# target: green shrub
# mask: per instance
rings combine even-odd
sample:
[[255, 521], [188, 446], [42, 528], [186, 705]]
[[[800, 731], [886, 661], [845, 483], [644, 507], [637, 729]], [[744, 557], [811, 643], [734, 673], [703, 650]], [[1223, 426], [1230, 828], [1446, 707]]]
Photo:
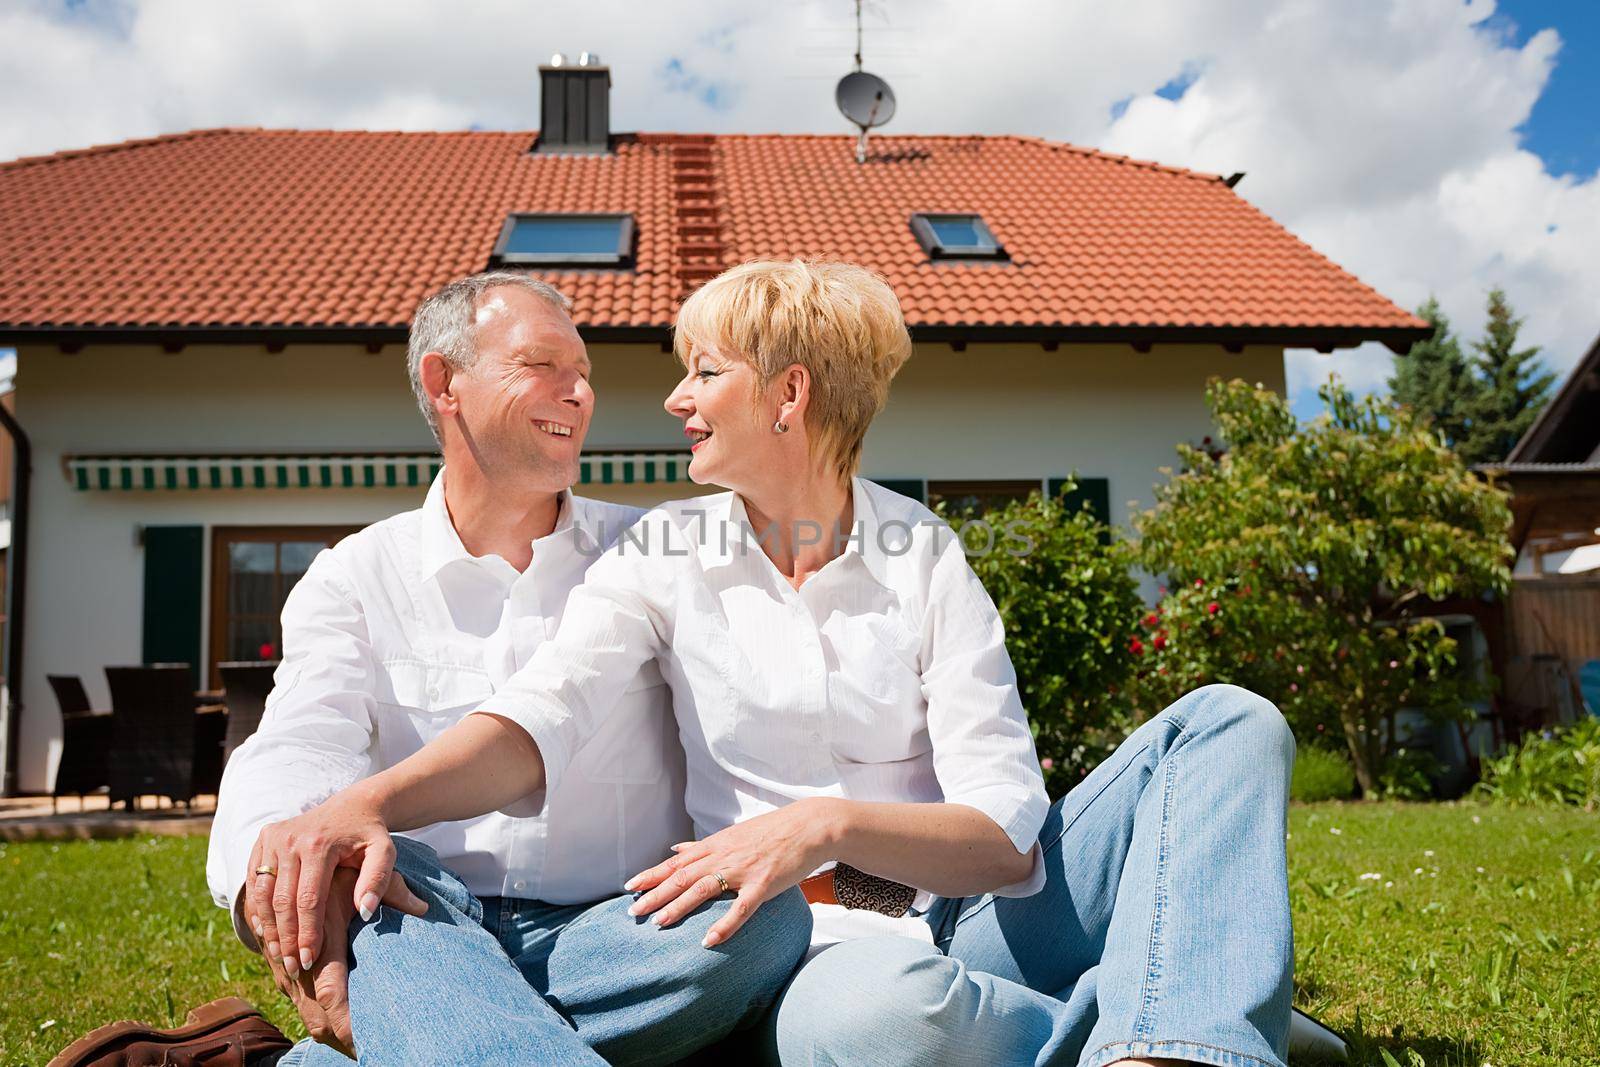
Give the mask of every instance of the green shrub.
[[1600, 719], [1588, 718], [1548, 737], [1535, 735], [1497, 757], [1483, 760], [1480, 780], [1475, 794], [1503, 803], [1519, 805], [1551, 804], [1578, 805], [1592, 811], [1600, 809]]
[[1433, 777], [1439, 772], [1438, 762], [1430, 753], [1398, 746], [1392, 753], [1380, 773], [1377, 794], [1379, 798], [1395, 800], [1428, 800], [1434, 797]]
[[1142, 612], [1128, 546], [1085, 510], [1070, 512], [1064, 502], [1034, 493], [1028, 498], [982, 514], [956, 513], [945, 516], [959, 532], [968, 520], [982, 520], [963, 537], [969, 561], [998, 608], [1005, 625], [1008, 650], [1017, 671], [1022, 702], [1030, 717], [1050, 794], [1060, 796], [1112, 751], [1129, 730], [1120, 693], [1134, 666], [1127, 638]]
[[1356, 784], [1353, 766], [1348, 758], [1340, 753], [1325, 748], [1303, 745], [1298, 748], [1292, 774], [1290, 793], [1292, 799], [1301, 802], [1313, 802], [1348, 799], [1354, 795]]

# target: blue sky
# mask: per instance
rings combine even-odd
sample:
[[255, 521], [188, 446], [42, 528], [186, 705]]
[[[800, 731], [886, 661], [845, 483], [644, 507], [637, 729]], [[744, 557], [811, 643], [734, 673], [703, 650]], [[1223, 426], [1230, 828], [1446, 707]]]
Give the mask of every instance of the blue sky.
[[1600, 169], [1600, 3], [1595, 0], [1502, 0], [1490, 23], [1504, 29], [1520, 47], [1532, 33], [1548, 26], [1557, 29], [1563, 42], [1553, 73], [1524, 127], [1524, 146], [1542, 158], [1552, 173], [1590, 176]]

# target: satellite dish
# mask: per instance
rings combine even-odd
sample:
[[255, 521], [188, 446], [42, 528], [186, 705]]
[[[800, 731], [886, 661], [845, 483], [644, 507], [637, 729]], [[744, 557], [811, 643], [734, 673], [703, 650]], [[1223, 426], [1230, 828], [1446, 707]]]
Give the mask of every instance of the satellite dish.
[[836, 88], [836, 103], [843, 115], [860, 129], [856, 153], [857, 163], [866, 162], [868, 130], [886, 124], [893, 116], [895, 109], [894, 93], [883, 79], [873, 74], [858, 70], [843, 77]]
[[876, 75], [862, 71], [855, 71], [842, 78], [836, 89], [836, 103], [843, 115], [853, 123], [864, 130], [884, 125], [892, 118], [895, 110], [895, 96], [886, 82]]

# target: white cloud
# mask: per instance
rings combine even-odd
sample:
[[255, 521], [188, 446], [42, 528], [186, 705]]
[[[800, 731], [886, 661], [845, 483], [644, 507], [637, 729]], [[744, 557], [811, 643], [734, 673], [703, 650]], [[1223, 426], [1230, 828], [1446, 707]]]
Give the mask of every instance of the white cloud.
[[[1240, 192], [1330, 257], [1406, 307], [1436, 293], [1459, 326], [1476, 335], [1486, 289], [1504, 285], [1555, 369], [1568, 369], [1600, 327], [1600, 180], [1552, 176], [1517, 135], [1561, 55], [1558, 35], [1545, 29], [1518, 47], [1490, 22], [1493, 0], [1356, 0], [1334, 5], [1312, 0], [1129, 0], [1116, 4], [878, 0], [867, 14], [866, 66], [890, 79], [900, 101], [894, 132], [1017, 132], [1056, 138], [1223, 173], [1247, 171]], [[11, 90], [0, 101], [0, 158], [202, 126], [247, 125], [353, 128], [531, 128], [537, 125], [537, 65], [555, 51], [596, 50], [613, 68], [613, 122], [621, 130], [847, 131], [832, 104], [832, 83], [850, 67], [855, 38], [847, 0], [755, 6], [731, 0], [688, 2], [461, 0], [448, 5], [361, 0], [238, 5], [192, 0], [95, 0], [72, 7], [38, 0], [0, 10], [0, 60]], [[1379, 346], [1325, 355], [1290, 353], [1290, 386], [1303, 394], [1332, 369], [1361, 389], [1381, 387], [1389, 360]], [[1179, 100], [1159, 98], [1154, 91], [1181, 74], [1192, 78]]]

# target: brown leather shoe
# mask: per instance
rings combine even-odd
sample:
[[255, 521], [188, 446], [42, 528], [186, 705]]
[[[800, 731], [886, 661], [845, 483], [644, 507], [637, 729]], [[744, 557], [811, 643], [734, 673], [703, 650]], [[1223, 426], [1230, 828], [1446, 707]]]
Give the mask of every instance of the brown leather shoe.
[[48, 1067], [242, 1067], [266, 1053], [290, 1049], [293, 1043], [245, 1000], [229, 996], [190, 1010], [185, 1026], [163, 1031], [136, 1022], [122, 1021], [102, 1026], [74, 1042], [50, 1061]]

